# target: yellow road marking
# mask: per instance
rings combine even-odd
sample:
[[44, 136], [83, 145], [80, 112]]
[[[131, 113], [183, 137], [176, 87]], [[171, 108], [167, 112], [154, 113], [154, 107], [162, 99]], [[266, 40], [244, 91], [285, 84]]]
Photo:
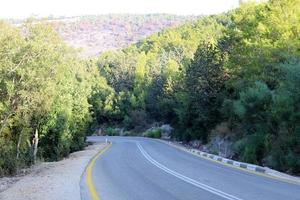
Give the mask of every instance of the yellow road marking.
[[103, 149], [93, 157], [93, 158], [88, 165], [86, 171], [86, 181], [88, 189], [90, 193], [91, 197], [92, 200], [100, 200], [100, 198], [96, 191], [95, 187], [93, 183], [92, 176], [92, 172], [95, 162], [100, 156], [101, 155], [108, 149], [112, 146], [112, 143], [111, 143]]

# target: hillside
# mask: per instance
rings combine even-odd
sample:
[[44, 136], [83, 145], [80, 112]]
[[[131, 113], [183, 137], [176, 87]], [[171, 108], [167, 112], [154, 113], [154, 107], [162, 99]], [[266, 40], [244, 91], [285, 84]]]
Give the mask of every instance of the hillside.
[[[123, 39], [119, 44], [116, 38], [126, 38], [125, 30], [134, 30], [135, 36], [142, 31], [153, 30], [146, 19], [163, 17], [155, 16], [124, 16], [118, 21], [118, 16], [106, 16], [93, 22], [93, 17], [48, 20], [52, 25], [34, 22], [25, 24], [23, 29], [0, 22], [0, 161], [0, 175], [12, 174], [22, 167], [36, 163], [38, 158], [49, 161], [62, 159], [71, 152], [82, 149], [85, 145], [85, 138], [87, 134], [102, 132], [109, 135], [140, 135], [161, 138], [161, 131], [155, 127], [168, 124], [173, 127], [173, 132], [168, 136], [179, 141], [190, 143], [201, 150], [222, 155], [229, 158], [267, 167], [292, 174], [300, 174], [300, 55], [299, 51], [300, 41], [300, 0], [276, 0], [259, 4], [247, 2], [234, 10], [218, 15], [203, 17], [197, 21], [161, 31], [146, 38], [119, 51], [108, 51], [103, 53], [93, 62], [79, 58], [72, 49], [68, 48], [57, 34], [57, 30], [66, 41], [75, 42], [76, 38], [84, 38], [86, 29], [95, 29], [86, 35], [92, 36], [98, 29], [102, 33], [109, 30], [109, 34], [100, 41], [107, 42], [107, 49], [121, 48], [135, 39]], [[132, 24], [137, 24], [135, 29], [127, 27], [122, 20]], [[94, 40], [90, 39], [88, 44], [95, 44]], [[87, 44], [82, 39], [80, 44]]]
[[87, 16], [68, 18], [63, 18], [48, 20], [50, 22], [54, 24], [55, 28], [64, 40], [73, 47], [81, 49], [81, 55], [84, 57], [89, 57], [98, 55], [102, 52], [114, 49], [121, 49], [126, 47], [130, 44], [134, 43], [154, 33], [161, 31], [166, 28], [178, 26], [189, 20], [193, 20], [199, 17], [187, 16], [181, 16], [162, 14], [136, 15], [131, 15], [113, 14], [111, 15]]
[[[300, 174], [300, 72], [299, 34], [300, 0], [275, 0], [259, 4], [253, 3], [244, 3], [237, 9], [218, 15], [204, 17], [196, 22], [191, 23], [153, 35], [128, 48], [118, 52], [108, 52], [101, 55], [98, 61], [98, 66], [101, 72], [115, 92], [114, 99], [108, 109], [94, 98], [95, 116], [99, 125], [113, 121], [118, 121], [125, 129], [139, 134], [144, 131], [143, 135], [151, 137], [160, 137], [160, 129], [155, 127], [158, 121], [162, 124], [169, 124], [174, 127], [174, 132], [170, 135], [175, 139], [188, 143], [202, 150], [249, 163], [257, 164], [293, 174]], [[148, 124], [154, 124], [151, 128]]]

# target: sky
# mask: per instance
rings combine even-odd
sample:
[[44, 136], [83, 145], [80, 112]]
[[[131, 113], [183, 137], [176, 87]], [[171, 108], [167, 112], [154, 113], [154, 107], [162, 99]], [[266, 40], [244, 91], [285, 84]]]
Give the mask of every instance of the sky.
[[155, 13], [165, 13], [181, 15], [199, 15], [216, 14], [237, 7], [239, 0], [1, 0], [0, 14], [0, 18], [26, 18], [31, 16], [46, 17], [50, 15], [57, 16], [67, 16], [90, 15], [117, 13], [144, 14]]

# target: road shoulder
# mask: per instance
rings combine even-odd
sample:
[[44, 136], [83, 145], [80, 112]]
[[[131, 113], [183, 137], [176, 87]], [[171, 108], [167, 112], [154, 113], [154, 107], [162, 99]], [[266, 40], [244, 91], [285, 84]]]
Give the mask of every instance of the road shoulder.
[[[57, 162], [43, 162], [38, 164], [31, 169], [29, 174], [19, 178], [16, 182], [10, 185], [10, 187], [0, 193], [0, 199], [11, 200], [25, 200], [23, 199], [38, 200], [42, 199], [45, 200], [53, 200], [57, 199], [62, 200], [81, 200], [80, 191], [80, 185], [81, 176], [85, 170], [90, 160], [94, 156], [107, 145], [103, 143], [98, 143], [88, 146], [85, 150], [72, 153], [69, 157], [61, 161]], [[11, 178], [1, 178], [0, 182], [7, 181], [9, 182]]]

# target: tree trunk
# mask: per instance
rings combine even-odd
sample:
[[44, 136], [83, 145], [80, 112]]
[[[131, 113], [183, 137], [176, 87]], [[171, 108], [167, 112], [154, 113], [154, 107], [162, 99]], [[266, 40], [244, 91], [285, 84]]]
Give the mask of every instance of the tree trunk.
[[18, 138], [17, 148], [17, 152], [16, 159], [18, 160], [19, 159], [20, 151], [21, 140], [22, 136], [21, 138], [21, 132]]
[[8, 121], [10, 116], [12, 115], [10, 114], [8, 114], [5, 118], [2, 123], [2, 125], [0, 129], [0, 136], [2, 134], [3, 130], [5, 127]]
[[16, 99], [13, 99], [11, 103], [12, 107], [12, 109], [5, 117], [2, 122], [2, 124], [0, 130], [0, 135], [1, 135], [3, 131], [9, 120], [9, 119], [14, 113], [16, 109], [16, 107], [15, 102], [16, 104]]
[[33, 145], [32, 143], [33, 149], [33, 163], [36, 164], [37, 157], [38, 145], [39, 140], [38, 136], [39, 138], [38, 132], [38, 128], [35, 129], [35, 134], [33, 140]]

